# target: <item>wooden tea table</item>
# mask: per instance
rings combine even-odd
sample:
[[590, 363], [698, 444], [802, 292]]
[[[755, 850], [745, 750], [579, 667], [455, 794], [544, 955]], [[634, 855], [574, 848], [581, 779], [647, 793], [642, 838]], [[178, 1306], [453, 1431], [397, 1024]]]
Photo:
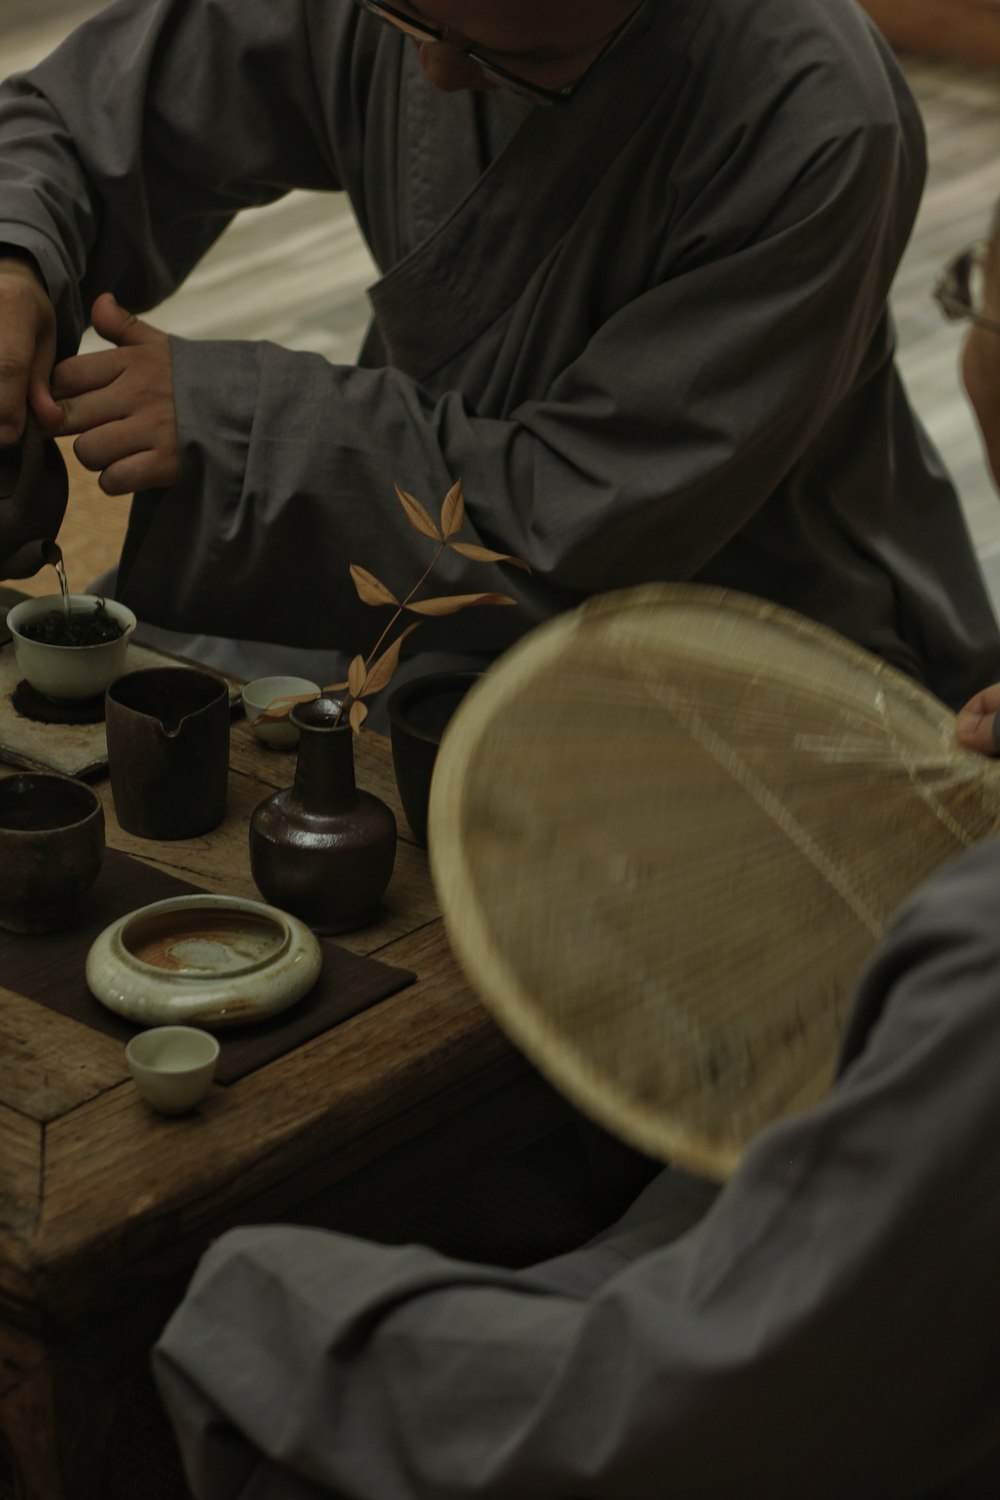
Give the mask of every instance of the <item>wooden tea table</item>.
[[[401, 832], [396, 868], [379, 921], [340, 940], [343, 946], [416, 972], [417, 982], [213, 1094], [195, 1115], [173, 1119], [155, 1115], [141, 1102], [129, 1078], [121, 1042], [0, 984], [0, 1434], [10, 1452], [22, 1500], [87, 1500], [102, 1494], [102, 1464], [122, 1373], [141, 1364], [201, 1251], [227, 1226], [281, 1217], [391, 1235], [406, 1223], [406, 1214], [493, 1154], [512, 1152], [563, 1122], [568, 1111], [503, 1038], [472, 994], [449, 950], [423, 851], [407, 839], [386, 740], [366, 731], [357, 744], [358, 781], [393, 806]], [[207, 890], [256, 897], [248, 862], [247, 829], [251, 809], [272, 790], [290, 783], [295, 757], [259, 746], [242, 719], [233, 723], [229, 800], [224, 825], [198, 840], [151, 844], [120, 832], [106, 779], [94, 783], [105, 803], [108, 845]]]

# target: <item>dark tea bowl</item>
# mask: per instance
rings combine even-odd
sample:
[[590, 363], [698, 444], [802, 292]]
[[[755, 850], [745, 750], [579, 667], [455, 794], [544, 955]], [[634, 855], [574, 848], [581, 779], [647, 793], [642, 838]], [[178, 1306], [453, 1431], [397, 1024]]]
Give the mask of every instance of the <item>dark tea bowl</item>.
[[93, 790], [80, 781], [51, 773], [16, 774], [0, 780], [0, 926], [16, 933], [45, 933], [70, 926], [79, 915], [81, 900], [96, 879], [105, 851], [103, 807]]
[[395, 690], [387, 704], [395, 779], [404, 811], [414, 837], [422, 845], [426, 846], [428, 809], [431, 781], [439, 746], [447, 725], [467, 693], [483, 674], [475, 671], [456, 670], [437, 673], [413, 679]]

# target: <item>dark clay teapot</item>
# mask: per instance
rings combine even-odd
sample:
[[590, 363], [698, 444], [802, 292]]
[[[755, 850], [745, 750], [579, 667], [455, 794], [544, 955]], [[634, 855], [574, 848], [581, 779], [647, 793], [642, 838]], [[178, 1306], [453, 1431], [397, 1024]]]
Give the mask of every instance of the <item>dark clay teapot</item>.
[[68, 476], [62, 455], [54, 440], [44, 438], [35, 418], [29, 414], [21, 443], [0, 449], [0, 580], [33, 576], [48, 559], [66, 508], [68, 493]]

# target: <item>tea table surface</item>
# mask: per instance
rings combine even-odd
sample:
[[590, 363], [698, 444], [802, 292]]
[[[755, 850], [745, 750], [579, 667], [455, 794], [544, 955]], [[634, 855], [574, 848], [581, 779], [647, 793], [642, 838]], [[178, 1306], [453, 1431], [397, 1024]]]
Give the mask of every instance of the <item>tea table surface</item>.
[[[90, 1500], [102, 1492], [100, 1458], [115, 1411], [115, 1386], [137, 1361], [140, 1365], [205, 1246], [228, 1226], [283, 1217], [365, 1233], [397, 1234], [408, 1213], [474, 1168], [486, 1153], [515, 1151], [561, 1123], [567, 1110], [512, 1048], [484, 1011], [453, 958], [434, 895], [426, 853], [412, 841], [398, 801], [388, 740], [365, 731], [356, 745], [358, 782], [391, 805], [401, 832], [395, 870], [377, 921], [337, 942], [417, 973], [415, 983], [227, 1087], [216, 1087], [197, 1113], [178, 1119], [155, 1114], [138, 1096], [120, 1042], [0, 985], [0, 1434], [13, 1458], [21, 1500]], [[249, 870], [248, 822], [256, 803], [292, 780], [295, 755], [261, 746], [241, 717], [233, 722], [227, 815], [220, 828], [195, 840], [155, 843], [123, 833], [117, 825], [107, 778], [93, 782], [104, 804], [108, 845], [206, 890], [260, 899]]]

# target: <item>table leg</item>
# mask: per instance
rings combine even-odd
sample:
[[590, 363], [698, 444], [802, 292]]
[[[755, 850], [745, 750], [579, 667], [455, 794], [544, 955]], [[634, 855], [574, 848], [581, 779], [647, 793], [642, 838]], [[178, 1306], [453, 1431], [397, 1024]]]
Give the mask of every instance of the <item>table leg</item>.
[[7, 1330], [0, 1331], [0, 1438], [13, 1464], [16, 1500], [97, 1500], [101, 1490], [101, 1470], [115, 1407], [113, 1387], [83, 1376], [71, 1360], [46, 1350], [38, 1340]]

